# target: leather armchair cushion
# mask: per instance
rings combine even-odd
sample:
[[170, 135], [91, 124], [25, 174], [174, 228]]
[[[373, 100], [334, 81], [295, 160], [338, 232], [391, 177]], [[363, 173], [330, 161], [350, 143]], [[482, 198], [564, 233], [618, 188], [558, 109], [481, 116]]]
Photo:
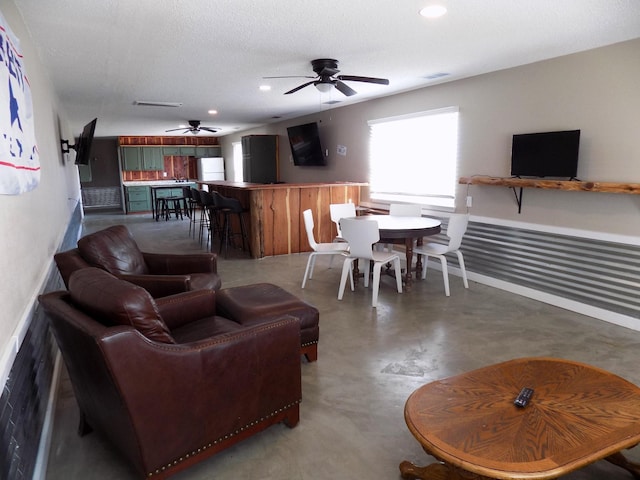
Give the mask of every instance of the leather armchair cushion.
[[150, 340], [162, 343], [175, 344], [174, 340], [166, 325], [162, 319], [151, 295], [143, 288], [121, 280], [99, 268], [91, 267], [78, 270], [72, 273], [69, 282], [69, 292], [73, 301], [77, 306], [102, 323], [107, 326], [124, 325], [132, 326]]
[[100, 267], [115, 275], [122, 274], [148, 274], [149, 272], [143, 255], [129, 231], [124, 225], [116, 225], [81, 238], [78, 242], [78, 247], [80, 254], [89, 264]]

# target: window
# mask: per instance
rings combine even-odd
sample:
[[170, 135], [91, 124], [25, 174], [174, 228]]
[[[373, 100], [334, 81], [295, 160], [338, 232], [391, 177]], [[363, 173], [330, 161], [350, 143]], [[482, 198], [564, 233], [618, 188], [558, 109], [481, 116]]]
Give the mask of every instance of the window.
[[441, 109], [369, 121], [370, 135], [370, 187], [372, 200], [388, 203], [395, 202], [403, 202], [454, 208], [457, 171], [458, 129], [458, 107], [449, 107]]
[[232, 181], [237, 182], [243, 182], [243, 159], [242, 146], [241, 142], [232, 142], [233, 160], [233, 177]]

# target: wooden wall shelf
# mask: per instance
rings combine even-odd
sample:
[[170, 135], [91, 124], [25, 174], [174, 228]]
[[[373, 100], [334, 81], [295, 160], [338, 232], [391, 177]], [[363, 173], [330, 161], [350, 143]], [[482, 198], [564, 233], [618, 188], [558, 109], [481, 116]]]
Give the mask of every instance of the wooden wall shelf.
[[[508, 177], [471, 176], [469, 177], [461, 177], [457, 183], [471, 185], [506, 186], [513, 190], [519, 208], [518, 213], [521, 213], [523, 188], [529, 188], [548, 189], [572, 191], [615, 193], [636, 194], [640, 194], [640, 183], [606, 182], [601, 182], [570, 180], [558, 180], [532, 179]], [[515, 190], [519, 187], [519, 193]]]

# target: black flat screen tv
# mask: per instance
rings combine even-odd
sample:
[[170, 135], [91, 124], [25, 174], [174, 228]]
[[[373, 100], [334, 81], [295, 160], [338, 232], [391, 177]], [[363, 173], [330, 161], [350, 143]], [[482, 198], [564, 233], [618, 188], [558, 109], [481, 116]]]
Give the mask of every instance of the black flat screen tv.
[[580, 137], [580, 130], [560, 131], [523, 134], [515, 134], [512, 141], [511, 176], [540, 177], [559, 177], [573, 179], [577, 177], [577, 171]]
[[319, 133], [319, 129], [316, 122], [289, 127], [287, 129], [289, 141], [293, 158], [294, 165], [299, 166], [322, 166], [326, 165], [326, 160], [322, 150]]
[[82, 132], [76, 143], [73, 147], [76, 151], [75, 165], [88, 165], [90, 161], [90, 154], [97, 121], [96, 117], [84, 127]]

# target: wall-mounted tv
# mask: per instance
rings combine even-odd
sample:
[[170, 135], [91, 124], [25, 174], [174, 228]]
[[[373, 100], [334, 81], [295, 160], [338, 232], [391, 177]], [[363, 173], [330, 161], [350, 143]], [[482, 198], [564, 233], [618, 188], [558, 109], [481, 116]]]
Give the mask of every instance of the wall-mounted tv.
[[580, 137], [580, 130], [560, 131], [523, 134], [514, 134], [512, 141], [511, 176], [540, 177], [559, 177], [573, 179], [577, 177], [577, 171]]
[[322, 150], [317, 122], [310, 123], [287, 128], [289, 141], [293, 158], [294, 165], [299, 166], [322, 166], [326, 165], [326, 160]]
[[90, 155], [97, 119], [96, 117], [84, 127], [82, 132], [75, 145], [71, 146], [76, 150], [76, 154], [75, 165], [88, 165], [90, 161]]

